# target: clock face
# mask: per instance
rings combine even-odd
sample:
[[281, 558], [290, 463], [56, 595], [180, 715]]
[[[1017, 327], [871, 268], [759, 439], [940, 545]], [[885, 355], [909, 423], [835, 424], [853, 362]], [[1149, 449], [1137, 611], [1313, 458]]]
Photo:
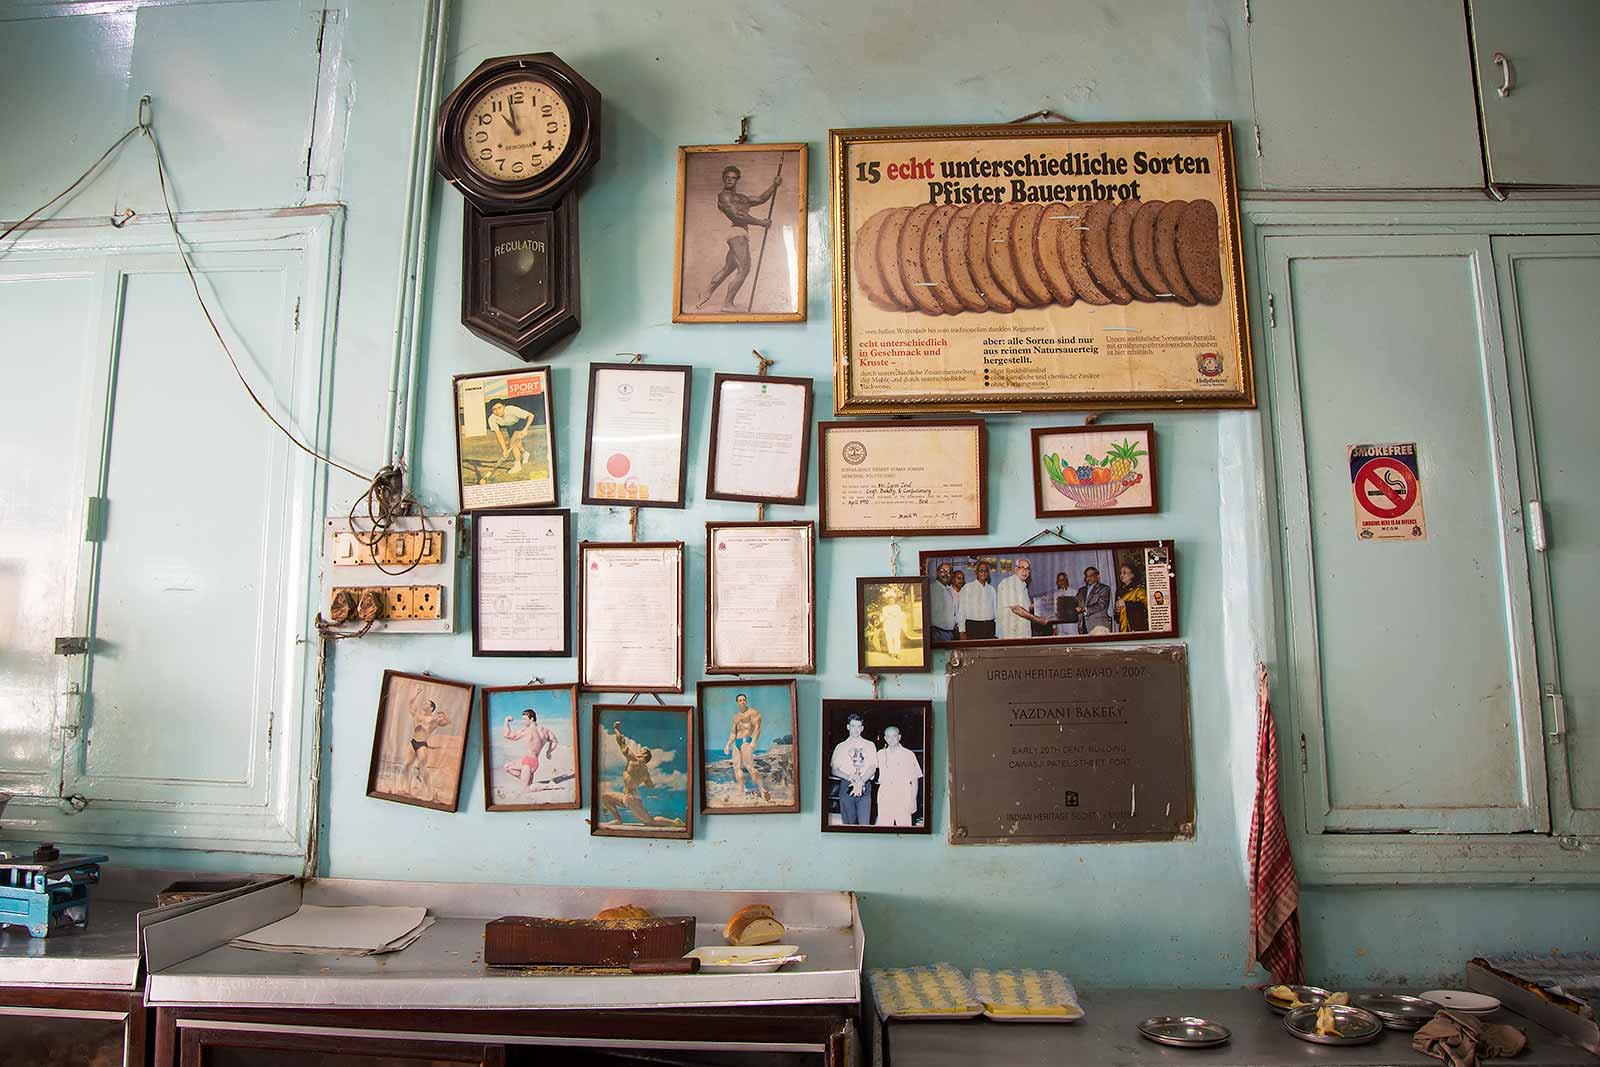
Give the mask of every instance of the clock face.
[[572, 115], [565, 98], [547, 82], [529, 77], [497, 83], [471, 100], [462, 127], [464, 154], [471, 166], [482, 176], [495, 182], [520, 183], [537, 177], [559, 162], [572, 135]]

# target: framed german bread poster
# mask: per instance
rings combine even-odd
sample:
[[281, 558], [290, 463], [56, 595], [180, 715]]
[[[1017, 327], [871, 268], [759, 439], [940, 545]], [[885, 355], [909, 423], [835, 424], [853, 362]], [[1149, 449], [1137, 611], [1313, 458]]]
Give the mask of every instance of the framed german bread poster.
[[1231, 135], [1226, 121], [913, 127], [833, 130], [830, 136], [830, 174], [834, 251], [835, 411], [839, 414], [899, 414], [950, 411], [1255, 406]]

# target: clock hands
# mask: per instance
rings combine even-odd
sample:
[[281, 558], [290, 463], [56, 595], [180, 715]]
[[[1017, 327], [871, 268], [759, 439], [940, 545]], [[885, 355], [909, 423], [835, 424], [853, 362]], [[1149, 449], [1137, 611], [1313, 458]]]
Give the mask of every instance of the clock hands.
[[520, 137], [521, 133], [520, 127], [515, 118], [514, 113], [514, 105], [508, 100], [505, 117], [512, 130], [513, 134]]

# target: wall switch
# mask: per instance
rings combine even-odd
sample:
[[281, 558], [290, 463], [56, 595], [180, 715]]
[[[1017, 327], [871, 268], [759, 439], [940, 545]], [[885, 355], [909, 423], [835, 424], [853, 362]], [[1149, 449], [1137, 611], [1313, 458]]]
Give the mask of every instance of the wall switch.
[[389, 568], [440, 564], [443, 560], [444, 531], [431, 529], [427, 530], [392, 530], [376, 537], [346, 530], [334, 531], [331, 558], [333, 566], [368, 566], [381, 565]]
[[325, 520], [322, 550], [324, 562], [319, 614], [340, 630], [351, 632], [369, 624], [373, 633], [453, 633], [454, 595], [457, 584], [459, 530], [457, 516], [426, 515], [398, 518], [382, 536], [375, 536], [366, 520], [342, 516]]

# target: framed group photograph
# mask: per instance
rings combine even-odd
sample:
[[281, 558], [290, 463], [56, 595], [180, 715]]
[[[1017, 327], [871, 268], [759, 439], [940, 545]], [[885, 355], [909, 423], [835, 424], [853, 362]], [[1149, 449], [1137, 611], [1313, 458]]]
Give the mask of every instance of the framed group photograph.
[[455, 376], [457, 474], [462, 511], [477, 511], [500, 508], [553, 507], [557, 502], [557, 473], [553, 429], [550, 367], [544, 366], [515, 371], [468, 374]]
[[807, 144], [742, 144], [682, 146], [679, 150], [676, 246], [672, 320], [676, 322], [799, 322], [806, 316]]
[[538, 685], [483, 687], [481, 693], [485, 809], [492, 812], [579, 809], [582, 803], [578, 732], [578, 701], [576, 685]]
[[797, 683], [792, 679], [705, 680], [698, 685], [700, 810], [702, 814], [745, 814], [799, 812]]
[[1150, 423], [1033, 428], [1031, 432], [1035, 517], [1048, 518], [1096, 515], [1153, 513], [1158, 510], [1154, 429]]
[[591, 692], [682, 692], [684, 687], [683, 650], [684, 542], [638, 542], [606, 543], [584, 542], [579, 546], [579, 678], [582, 689]]
[[832, 208], [835, 406], [838, 415], [982, 410], [1251, 407], [1255, 405], [1231, 128], [1228, 122], [1067, 123], [838, 129], [830, 133], [830, 204]]
[[510, 510], [472, 514], [473, 580], [472, 623], [474, 656], [564, 657], [570, 655], [571, 601], [568, 588], [571, 565], [570, 513], [566, 510]]
[[595, 704], [591, 738], [592, 790], [590, 808], [590, 835], [689, 840], [693, 837], [692, 774], [695, 758], [694, 708], [686, 706], [641, 706], [622, 704]]
[[685, 479], [692, 368], [686, 365], [600, 364], [591, 364], [583, 468], [583, 503], [678, 508], [685, 507]]
[[818, 423], [821, 535], [825, 537], [873, 536], [980, 535], [987, 531], [986, 437], [983, 419], [963, 420], [862, 420]]
[[1037, 643], [1073, 643], [1176, 637], [1175, 564], [1172, 541], [1156, 540], [928, 550], [919, 553], [919, 570], [930, 604], [932, 647]]
[[931, 787], [932, 705], [929, 701], [910, 700], [830, 699], [822, 701], [821, 829], [826, 832], [925, 834], [931, 833]]
[[706, 673], [813, 673], [815, 669], [815, 525], [809, 521], [770, 521], [762, 522], [707, 522], [706, 665]]
[[930, 670], [930, 614], [926, 586], [921, 576], [857, 577], [857, 635], [858, 671], [864, 674], [922, 672]]
[[813, 390], [812, 379], [804, 378], [718, 373], [714, 380], [711, 420], [711, 433], [706, 498], [764, 503], [803, 505], [806, 497]]
[[471, 720], [474, 685], [386, 669], [383, 676], [367, 780], [367, 796], [449, 812], [457, 811], [464, 764], [466, 739]]

